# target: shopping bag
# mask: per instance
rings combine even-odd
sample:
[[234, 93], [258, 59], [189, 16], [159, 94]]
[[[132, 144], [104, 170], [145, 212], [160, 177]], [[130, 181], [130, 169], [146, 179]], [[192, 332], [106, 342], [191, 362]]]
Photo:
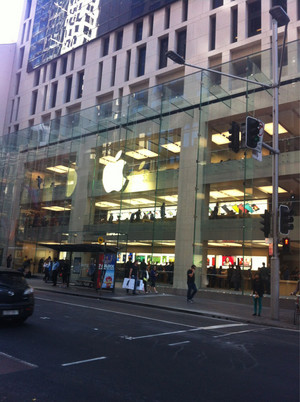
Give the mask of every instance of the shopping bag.
[[142, 280], [138, 280], [137, 283], [137, 288], [135, 288], [139, 291], [144, 291], [144, 284]]
[[134, 285], [135, 281], [134, 279], [126, 278], [124, 278], [122, 286], [122, 288], [133, 290], [134, 289]]

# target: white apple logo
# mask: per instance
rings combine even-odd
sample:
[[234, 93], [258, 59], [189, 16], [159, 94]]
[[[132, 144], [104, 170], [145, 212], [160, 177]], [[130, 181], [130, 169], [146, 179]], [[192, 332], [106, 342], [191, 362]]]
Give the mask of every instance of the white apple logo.
[[115, 157], [115, 161], [107, 164], [104, 168], [102, 182], [103, 182], [104, 190], [108, 193], [112, 192], [113, 191], [121, 191], [126, 181], [126, 179], [123, 175], [123, 169], [126, 163], [127, 162], [121, 159], [120, 161], [119, 159], [122, 153], [122, 150], [120, 150]]

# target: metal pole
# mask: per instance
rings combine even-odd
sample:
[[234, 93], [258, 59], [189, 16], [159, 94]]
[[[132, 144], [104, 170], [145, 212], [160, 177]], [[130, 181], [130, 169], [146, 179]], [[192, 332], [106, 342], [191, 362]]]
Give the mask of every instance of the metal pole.
[[[272, 198], [272, 217], [273, 239], [273, 251], [271, 261], [271, 318], [275, 320], [279, 320], [279, 268], [278, 245], [278, 165], [279, 157], [278, 153], [274, 153], [272, 159], [272, 185], [273, 189]], [[273, 17], [272, 22], [272, 59], [273, 81], [273, 136], [272, 141], [273, 149], [278, 150], [278, 98], [279, 94], [278, 75], [278, 22]]]

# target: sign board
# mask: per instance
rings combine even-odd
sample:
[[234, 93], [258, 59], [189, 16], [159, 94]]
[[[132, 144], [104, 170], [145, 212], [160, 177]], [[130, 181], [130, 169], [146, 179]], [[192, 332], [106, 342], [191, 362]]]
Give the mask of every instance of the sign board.
[[102, 244], [104, 242], [104, 238], [101, 236], [99, 236], [98, 239], [97, 238], [99, 244]]
[[259, 122], [259, 140], [258, 142], [255, 151], [253, 148], [252, 153], [252, 158], [257, 160], [261, 162], [262, 160], [262, 147], [264, 130], [264, 126], [265, 124], [260, 119]]

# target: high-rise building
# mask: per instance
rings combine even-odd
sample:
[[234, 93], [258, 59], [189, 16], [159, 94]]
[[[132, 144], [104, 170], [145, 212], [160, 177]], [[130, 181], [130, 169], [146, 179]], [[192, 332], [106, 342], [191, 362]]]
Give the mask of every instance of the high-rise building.
[[[2, 129], [1, 144], [0, 247], [3, 266], [7, 255], [12, 254], [14, 267], [20, 267], [25, 256], [33, 259], [32, 271], [37, 271], [39, 260], [55, 255], [71, 260], [73, 281], [86, 273], [91, 260], [99, 261], [99, 249], [116, 253], [117, 265], [116, 278], [121, 278], [123, 263], [130, 257], [159, 265], [161, 283], [179, 288], [186, 287], [186, 271], [192, 263], [197, 264], [197, 286], [237, 288], [244, 290], [250, 288], [251, 272], [270, 262], [272, 229], [267, 239], [261, 228], [261, 215], [272, 210], [272, 147], [273, 126], [272, 65], [272, 41], [274, 36], [269, 8], [280, 5], [290, 18], [284, 52], [285, 26], [278, 26], [279, 59], [283, 60], [279, 101], [279, 203], [288, 206], [294, 213], [294, 229], [289, 232], [290, 244], [289, 253], [283, 253], [279, 243], [281, 294], [290, 292], [288, 280], [296, 280], [299, 268], [299, 152], [300, 1], [222, 0], [56, 0], [26, 0], [18, 42], [10, 47], [0, 46], [4, 74], [0, 120]], [[247, 115], [264, 122], [263, 141], [269, 148], [263, 146], [261, 154], [244, 146], [245, 126]], [[166, 57], [167, 50], [173, 50], [195, 67], [175, 63]], [[231, 282], [231, 264], [242, 268], [237, 283]], [[236, 130], [239, 141], [230, 149], [230, 130]]]

